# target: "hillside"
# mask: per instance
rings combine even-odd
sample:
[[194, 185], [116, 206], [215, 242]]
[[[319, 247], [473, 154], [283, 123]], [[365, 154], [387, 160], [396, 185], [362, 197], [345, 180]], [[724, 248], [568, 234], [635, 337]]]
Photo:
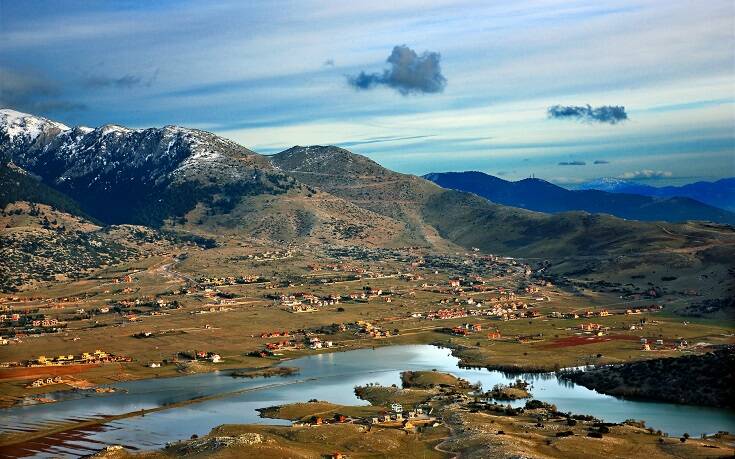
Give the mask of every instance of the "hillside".
[[726, 178], [711, 182], [702, 181], [679, 186], [673, 186], [655, 187], [626, 180], [611, 178], [602, 178], [576, 186], [575, 188], [581, 190], [599, 190], [614, 193], [631, 193], [645, 196], [660, 197], [684, 197], [693, 199], [709, 205], [730, 211], [735, 213], [735, 178]]
[[[731, 346], [701, 355], [691, 355], [675, 358], [656, 359], [611, 366], [604, 366], [582, 371], [562, 373], [562, 377], [591, 389], [610, 395], [687, 404], [734, 408], [735, 404], [735, 353]], [[665, 379], [667, 385], [662, 389], [660, 382]]]
[[266, 158], [230, 141], [203, 131], [172, 126], [137, 130], [111, 125], [94, 129], [82, 127], [71, 128], [42, 118], [3, 109], [0, 116], [0, 155], [38, 176], [48, 189], [79, 203], [80, 210], [107, 224], [136, 224], [220, 235], [228, 233], [280, 241], [311, 239], [322, 242], [348, 243], [365, 243], [375, 245], [403, 244], [403, 224], [301, 183], [275, 169]]
[[25, 201], [50, 205], [62, 211], [77, 215], [83, 215], [82, 210], [76, 202], [67, 196], [51, 188], [43, 183], [37, 178], [20, 168], [11, 163], [4, 163], [0, 162], [0, 183], [7, 185], [0, 188], [0, 210], [10, 203], [18, 201]]
[[[444, 189], [425, 179], [388, 170], [367, 158], [336, 147], [315, 146], [311, 147], [295, 147], [270, 157], [273, 164], [283, 172], [291, 175], [299, 181], [321, 189], [361, 207], [404, 221], [413, 229], [415, 235], [431, 242], [431, 236], [445, 239], [464, 247], [476, 247], [491, 252], [519, 256], [545, 256], [549, 257], [622, 253], [638, 250], [643, 246], [648, 248], [661, 247], [681, 248], [693, 242], [687, 237], [677, 237], [651, 223], [623, 220], [610, 216], [576, 212], [551, 215], [499, 205], [469, 193]], [[707, 230], [695, 231], [697, 238], [710, 239]], [[695, 225], [686, 227], [686, 232], [691, 232]]]
[[79, 203], [82, 210], [103, 223], [140, 224], [219, 237], [260, 238], [273, 241], [350, 244], [384, 247], [418, 246], [440, 250], [476, 247], [484, 251], [506, 255], [538, 257], [606, 256], [654, 251], [707, 248], [717, 239], [727, 252], [733, 233], [731, 229], [720, 227], [661, 225], [577, 212], [550, 215], [497, 204], [469, 193], [447, 190], [423, 178], [391, 171], [367, 158], [333, 146], [294, 147], [267, 158], [208, 132], [172, 126], [137, 130], [109, 125], [98, 128], [71, 128], [34, 116], [5, 111], [5, 118], [0, 118], [0, 154], [39, 177], [45, 185]]
[[500, 204], [543, 212], [554, 213], [570, 211], [584, 211], [592, 213], [604, 213], [632, 220], [680, 222], [690, 220], [697, 220], [731, 224], [735, 223], [735, 214], [724, 210], [707, 205], [687, 197], [660, 197], [644, 196], [628, 193], [612, 193], [596, 190], [569, 190], [539, 179], [526, 179], [514, 182], [508, 181], [480, 172], [449, 172], [426, 174], [426, 178], [443, 187], [473, 193]]
[[0, 265], [0, 291], [12, 291], [23, 285], [41, 281], [80, 278], [97, 268], [134, 258], [151, 255], [171, 247], [175, 240], [148, 228], [128, 225], [107, 227], [101, 227], [81, 217], [60, 211], [48, 205], [17, 201], [0, 209]]
[[356, 206], [400, 223], [403, 227], [405, 245], [436, 246], [447, 247], [447, 243], [428, 222], [424, 220], [423, 207], [432, 195], [444, 193], [441, 189], [433, 184], [416, 176], [397, 173], [381, 166], [368, 158], [334, 146], [314, 146], [304, 147], [296, 146], [270, 157], [271, 162], [279, 170], [312, 187], [318, 188], [332, 195], [345, 200]]

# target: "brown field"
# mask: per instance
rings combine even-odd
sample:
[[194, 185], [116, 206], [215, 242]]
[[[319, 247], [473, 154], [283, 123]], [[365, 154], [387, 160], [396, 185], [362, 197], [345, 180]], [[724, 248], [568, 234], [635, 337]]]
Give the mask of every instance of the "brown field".
[[78, 364], [74, 365], [54, 366], [32, 367], [25, 367], [0, 369], [0, 380], [8, 380], [21, 379], [25, 380], [51, 376], [60, 376], [76, 374], [88, 371], [93, 368], [99, 367], [99, 364]]
[[639, 340], [637, 336], [623, 335], [609, 335], [605, 336], [574, 336], [562, 338], [558, 338], [543, 347], [552, 349], [592, 344], [600, 343], [617, 340], [631, 340], [635, 341]]

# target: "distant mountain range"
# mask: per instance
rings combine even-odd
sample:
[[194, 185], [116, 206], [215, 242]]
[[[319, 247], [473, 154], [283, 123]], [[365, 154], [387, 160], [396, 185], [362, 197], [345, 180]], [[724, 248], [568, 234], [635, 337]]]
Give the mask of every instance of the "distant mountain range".
[[[584, 192], [629, 199], [624, 196], [595, 191], [572, 192], [541, 181], [531, 181], [536, 188], [510, 207], [464, 192], [444, 188], [423, 178], [391, 171], [363, 156], [332, 146], [297, 146], [272, 156], [261, 155], [233, 142], [204, 131], [174, 126], [144, 129], [107, 125], [96, 128], [70, 127], [46, 119], [10, 110], [0, 110], [0, 157], [5, 168], [0, 175], [3, 188], [20, 184], [2, 200], [40, 202], [70, 213], [81, 212], [103, 224], [138, 224], [183, 234], [219, 237], [256, 238], [285, 243], [299, 242], [380, 247], [424, 247], [440, 250], [471, 248], [511, 256], [558, 257], [619, 254], [682, 247], [691, 240], [705, 241], [711, 238], [714, 226], [706, 224], [670, 225], [664, 230], [660, 225], [576, 211], [552, 215], [516, 208], [538, 195], [564, 192], [558, 199]], [[667, 201], [672, 213], [692, 206], [678, 218], [731, 221], [731, 215], [688, 199]], [[654, 198], [645, 198], [653, 215], [663, 214]], [[547, 209], [551, 212], [584, 208], [578, 205]], [[489, 176], [475, 176], [479, 182], [500, 180]], [[732, 231], [719, 226], [716, 231]]]
[[584, 190], [597, 190], [615, 193], [625, 193], [656, 197], [687, 197], [717, 207], [731, 211], [735, 211], [735, 177], [721, 179], [714, 182], [701, 181], [680, 186], [655, 187], [631, 181], [614, 178], [602, 178], [576, 186], [575, 189]]
[[620, 192], [611, 192], [595, 190], [568, 190], [540, 179], [531, 178], [513, 182], [480, 172], [448, 172], [426, 174], [425, 178], [443, 187], [473, 193], [500, 204], [543, 212], [554, 213], [572, 211], [584, 211], [592, 213], [604, 213], [627, 219], [646, 221], [661, 221], [678, 222], [690, 220], [701, 220], [722, 223], [735, 224], [735, 213], [711, 206], [687, 197], [656, 197]]

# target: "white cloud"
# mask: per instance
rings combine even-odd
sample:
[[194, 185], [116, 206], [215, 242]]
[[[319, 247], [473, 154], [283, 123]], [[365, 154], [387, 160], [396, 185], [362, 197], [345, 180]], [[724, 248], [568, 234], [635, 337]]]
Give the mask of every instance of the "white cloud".
[[641, 170], [626, 172], [619, 176], [619, 178], [626, 179], [648, 179], [669, 178], [673, 176], [672, 171], [666, 171], [647, 169]]

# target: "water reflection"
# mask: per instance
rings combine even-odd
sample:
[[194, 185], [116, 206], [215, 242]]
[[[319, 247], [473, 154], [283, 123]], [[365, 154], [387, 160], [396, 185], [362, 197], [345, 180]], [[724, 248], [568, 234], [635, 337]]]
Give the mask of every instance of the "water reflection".
[[[723, 430], [735, 431], [735, 419], [732, 411], [713, 408], [617, 399], [556, 378], [554, 373], [530, 374], [490, 371], [484, 368], [458, 368], [458, 359], [452, 356], [450, 350], [426, 345], [408, 345], [315, 355], [281, 363], [282, 366], [299, 367], [300, 374], [270, 378], [234, 378], [225, 372], [121, 383], [115, 385], [127, 392], [88, 396], [78, 393], [54, 393], [57, 403], [0, 410], [0, 432], [21, 429], [35, 430], [43, 424], [78, 419], [85, 419], [146, 409], [206, 396], [248, 390], [220, 399], [215, 399], [109, 423], [94, 430], [75, 432], [72, 438], [60, 436], [44, 442], [36, 442], [22, 454], [11, 454], [0, 450], [0, 455], [50, 457], [78, 457], [105, 444], [120, 444], [146, 449], [163, 447], [167, 442], [207, 433], [211, 428], [224, 423], [255, 423], [288, 424], [284, 421], [259, 418], [257, 408], [312, 399], [326, 400], [341, 404], [367, 404], [354, 395], [354, 386], [372, 383], [401, 385], [400, 372], [404, 370], [436, 370], [450, 372], [473, 383], [480, 382], [486, 390], [499, 383], [506, 384], [520, 378], [532, 383], [531, 392], [535, 398], [557, 405], [558, 411], [590, 414], [609, 422], [620, 422], [627, 419], [642, 419], [651, 427], [676, 435], [686, 432], [695, 435]], [[524, 405], [524, 400], [510, 403], [513, 407]]]

